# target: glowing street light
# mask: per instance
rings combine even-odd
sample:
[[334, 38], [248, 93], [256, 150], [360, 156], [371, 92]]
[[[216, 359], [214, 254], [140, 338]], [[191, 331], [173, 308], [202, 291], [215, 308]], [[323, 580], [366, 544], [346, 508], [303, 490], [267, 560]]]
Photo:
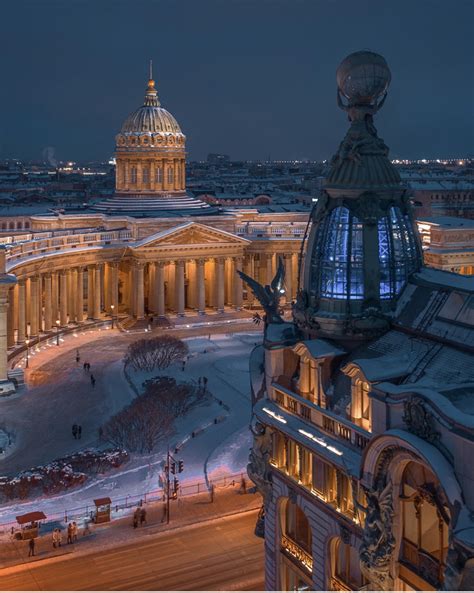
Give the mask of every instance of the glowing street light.
[[114, 308], [115, 308], [114, 304], [111, 304], [111, 321], [112, 319], [111, 329], [114, 329]]

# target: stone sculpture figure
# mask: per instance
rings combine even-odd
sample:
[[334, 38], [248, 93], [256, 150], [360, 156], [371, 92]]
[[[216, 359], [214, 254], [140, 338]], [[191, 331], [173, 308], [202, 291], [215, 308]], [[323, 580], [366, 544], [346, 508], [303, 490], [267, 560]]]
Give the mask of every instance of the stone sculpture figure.
[[261, 424], [260, 422], [254, 419], [250, 426], [251, 431], [254, 437], [252, 450], [250, 450], [249, 463], [247, 467], [247, 471], [249, 478], [253, 481], [264, 498], [264, 502], [271, 497], [272, 489], [271, 473], [269, 467], [269, 463], [272, 452], [272, 445], [270, 429]]
[[280, 309], [280, 300], [285, 291], [283, 288], [285, 276], [285, 269], [281, 256], [278, 259], [278, 267], [275, 275], [270, 285], [263, 286], [256, 280], [239, 270], [237, 272], [244, 282], [245, 281], [252, 291], [256, 299], [258, 300], [265, 312], [265, 327], [270, 323], [284, 323]]
[[375, 589], [388, 590], [393, 590], [393, 579], [390, 573], [390, 565], [395, 544], [395, 540], [392, 533], [393, 512], [392, 489], [392, 484], [390, 480], [385, 486], [380, 485], [372, 490], [366, 490], [367, 507], [364, 507], [357, 502], [357, 506], [366, 513], [364, 533], [360, 553], [361, 571]]

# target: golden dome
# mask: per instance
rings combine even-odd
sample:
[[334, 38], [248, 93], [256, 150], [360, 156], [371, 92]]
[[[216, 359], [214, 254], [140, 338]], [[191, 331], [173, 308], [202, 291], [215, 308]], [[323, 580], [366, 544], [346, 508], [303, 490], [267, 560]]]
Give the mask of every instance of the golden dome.
[[183, 136], [179, 125], [176, 120], [166, 109], [162, 108], [158, 98], [158, 94], [155, 88], [155, 82], [151, 77], [148, 82], [143, 105], [138, 109], [129, 115], [123, 124], [121, 130], [121, 134], [163, 133], [166, 134], [178, 134]]

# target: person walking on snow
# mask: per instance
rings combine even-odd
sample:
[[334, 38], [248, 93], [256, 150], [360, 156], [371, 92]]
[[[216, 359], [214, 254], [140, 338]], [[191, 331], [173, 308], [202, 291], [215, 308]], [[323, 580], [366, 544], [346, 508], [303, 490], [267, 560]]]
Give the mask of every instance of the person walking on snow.
[[78, 438], [79, 439], [81, 439], [82, 433], [82, 427], [83, 426], [79, 425], [77, 430]]
[[91, 374], [90, 379], [92, 387], [95, 387], [96, 380], [94, 376], [94, 375]]
[[67, 529], [67, 542], [68, 544], [72, 544], [73, 543], [72, 536], [72, 525], [73, 524], [69, 523]]
[[80, 356], [79, 351], [78, 349], [76, 352], [76, 363], [79, 364], [80, 360]]
[[34, 538], [31, 538], [29, 541], [29, 550], [28, 557], [33, 556], [35, 556], [35, 542]]
[[75, 521], [73, 521], [72, 526], [72, 538], [73, 542], [77, 542], [78, 530], [78, 529], [77, 525]]
[[77, 439], [77, 436], [78, 428], [77, 424], [73, 424], [72, 429], [72, 434], [75, 439]]

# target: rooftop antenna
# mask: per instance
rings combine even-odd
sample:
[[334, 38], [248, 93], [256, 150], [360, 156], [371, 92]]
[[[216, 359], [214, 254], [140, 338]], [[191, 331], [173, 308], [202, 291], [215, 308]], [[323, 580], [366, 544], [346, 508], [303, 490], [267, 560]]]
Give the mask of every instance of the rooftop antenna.
[[150, 59], [149, 62], [149, 79], [151, 80], [153, 79], [152, 68], [153, 64], [152, 63], [152, 59]]

